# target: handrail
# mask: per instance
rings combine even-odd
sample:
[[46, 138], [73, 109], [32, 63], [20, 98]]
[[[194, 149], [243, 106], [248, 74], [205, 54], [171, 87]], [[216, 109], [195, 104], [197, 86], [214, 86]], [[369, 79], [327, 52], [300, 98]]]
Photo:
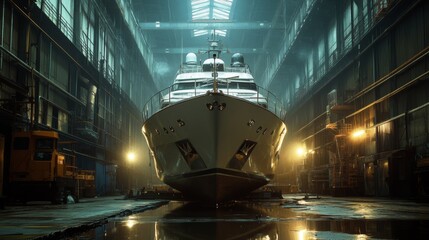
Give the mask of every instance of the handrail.
[[[193, 88], [187, 89], [186, 96], [178, 99], [173, 98], [172, 92], [177, 92], [177, 90], [172, 91], [174, 83], [168, 87], [161, 90], [152, 96], [145, 104], [143, 108], [143, 120], [145, 121], [158, 111], [166, 107], [163, 103], [167, 102], [169, 106], [173, 105], [177, 102], [181, 102], [181, 100], [187, 99], [201, 95], [205, 94], [212, 91], [212, 89], [202, 89], [196, 87], [196, 80]], [[237, 97], [247, 100], [251, 102], [262, 106], [283, 120], [285, 116], [286, 111], [282, 104], [281, 100], [268, 90], [256, 85], [255, 93], [256, 97]], [[235, 90], [238, 88], [230, 88], [228, 83], [226, 88], [219, 88], [219, 90], [222, 94], [229, 95], [233, 96], [232, 92], [235, 92], [230, 90]], [[171, 101], [173, 100], [178, 100], [175, 102]]]

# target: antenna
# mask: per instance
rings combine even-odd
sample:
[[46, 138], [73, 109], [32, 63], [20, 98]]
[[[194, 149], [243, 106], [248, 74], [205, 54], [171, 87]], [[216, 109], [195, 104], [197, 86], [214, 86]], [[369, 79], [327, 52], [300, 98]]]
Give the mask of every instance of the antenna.
[[216, 54], [213, 54], [213, 91], [214, 93], [218, 93], [217, 77], [217, 73], [216, 69], [217, 71], [216, 60]]

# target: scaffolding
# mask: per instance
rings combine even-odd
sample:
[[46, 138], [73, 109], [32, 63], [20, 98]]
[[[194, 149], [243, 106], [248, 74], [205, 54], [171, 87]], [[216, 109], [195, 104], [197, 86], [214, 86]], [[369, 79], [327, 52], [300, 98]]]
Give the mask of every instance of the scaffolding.
[[329, 176], [330, 189], [331, 189], [333, 195], [349, 195], [355, 193], [358, 187], [358, 169], [357, 158], [354, 152], [353, 144], [350, 141], [350, 134], [352, 130], [352, 125], [343, 123], [338, 125], [337, 133], [334, 137], [335, 146], [334, 151], [330, 151], [329, 158], [330, 159]]

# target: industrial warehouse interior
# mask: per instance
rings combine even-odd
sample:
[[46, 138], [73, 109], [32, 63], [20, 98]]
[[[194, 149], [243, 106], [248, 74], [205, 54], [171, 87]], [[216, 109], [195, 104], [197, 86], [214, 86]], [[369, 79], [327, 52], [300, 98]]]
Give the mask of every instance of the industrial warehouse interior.
[[429, 234], [429, 1], [417, 0], [0, 0], [0, 239], [354, 239], [426, 239]]

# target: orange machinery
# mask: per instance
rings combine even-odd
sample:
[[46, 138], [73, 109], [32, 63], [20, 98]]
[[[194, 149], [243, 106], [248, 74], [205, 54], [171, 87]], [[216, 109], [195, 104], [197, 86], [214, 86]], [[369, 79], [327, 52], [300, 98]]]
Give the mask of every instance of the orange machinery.
[[58, 152], [58, 133], [55, 131], [43, 131], [37, 130], [35, 131], [29, 131], [15, 132], [12, 137], [12, 144], [10, 164], [10, 194], [13, 199], [24, 202], [38, 200], [47, 200], [53, 203], [61, 203], [66, 201], [68, 195], [72, 195], [75, 199], [79, 199], [78, 178], [78, 172], [75, 163], [75, 156]]

